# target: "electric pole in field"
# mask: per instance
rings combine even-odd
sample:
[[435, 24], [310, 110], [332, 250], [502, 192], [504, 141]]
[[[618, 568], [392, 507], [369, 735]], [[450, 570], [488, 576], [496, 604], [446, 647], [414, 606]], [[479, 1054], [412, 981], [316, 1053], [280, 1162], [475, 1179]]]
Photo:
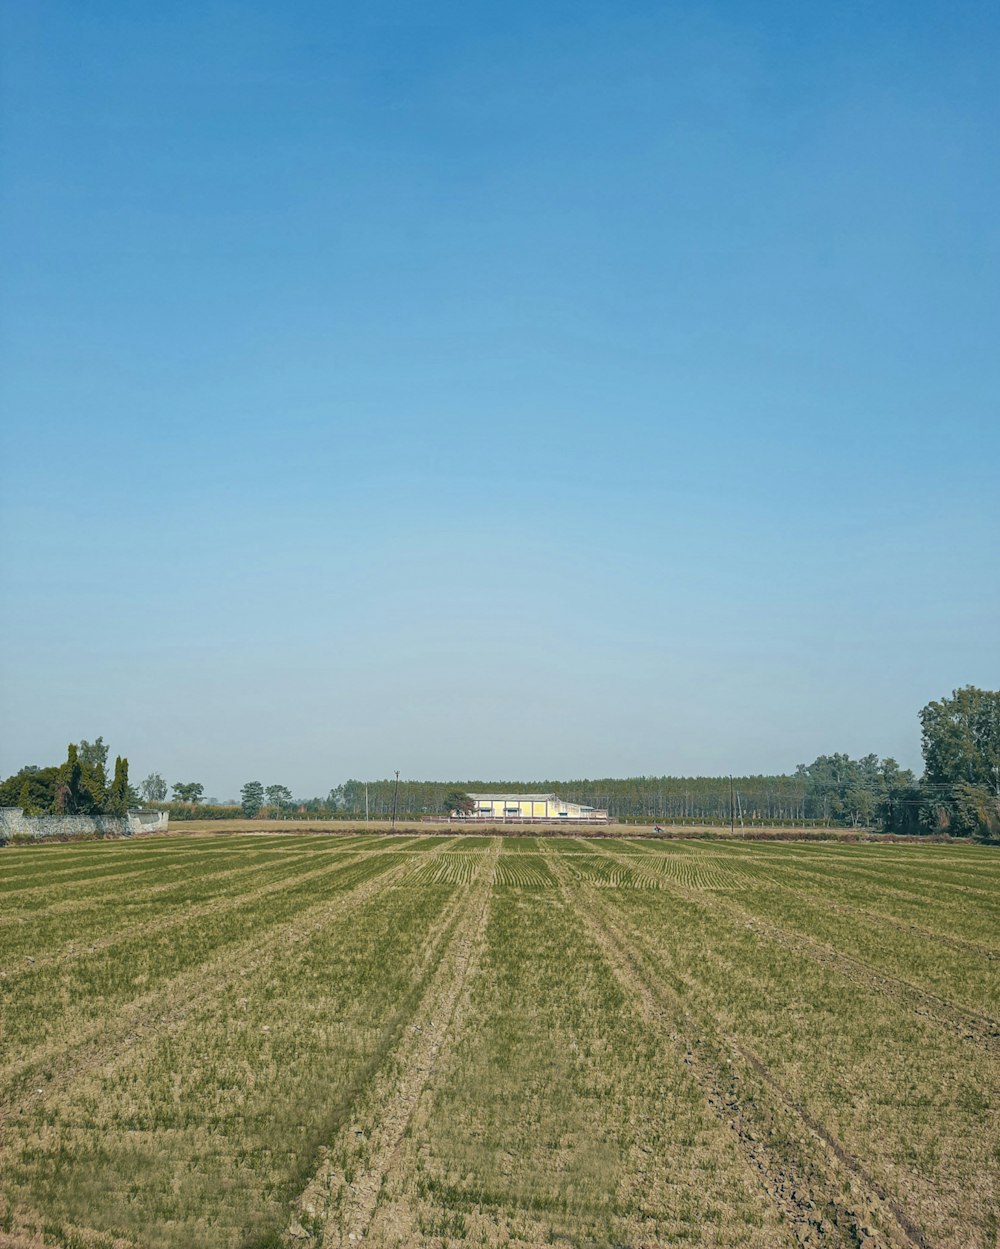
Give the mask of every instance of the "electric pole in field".
[[366, 825], [369, 821], [369, 793], [368, 784], [366, 781], [365, 786], [365, 819]]
[[391, 825], [391, 831], [394, 831], [397, 811], [398, 784], [399, 778], [399, 770], [395, 770], [395, 782], [393, 799]]
[[734, 837], [735, 829], [735, 801], [734, 780], [732, 774], [730, 774], [730, 815], [731, 833]]

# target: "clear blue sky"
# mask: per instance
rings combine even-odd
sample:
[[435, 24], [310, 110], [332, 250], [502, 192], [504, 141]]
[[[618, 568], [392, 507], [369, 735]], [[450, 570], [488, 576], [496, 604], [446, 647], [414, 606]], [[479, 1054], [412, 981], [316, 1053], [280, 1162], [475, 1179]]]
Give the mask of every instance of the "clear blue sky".
[[788, 770], [824, 751], [889, 754], [919, 766], [918, 708], [962, 684], [1000, 684], [1000, 349], [1000, 13], [994, 3], [524, 3], [7, 3], [3, 6], [3, 84], [0, 774], [62, 757], [67, 741], [101, 734], [131, 758], [134, 780], [154, 769], [228, 797], [249, 777], [315, 795], [348, 776], [515, 778]]

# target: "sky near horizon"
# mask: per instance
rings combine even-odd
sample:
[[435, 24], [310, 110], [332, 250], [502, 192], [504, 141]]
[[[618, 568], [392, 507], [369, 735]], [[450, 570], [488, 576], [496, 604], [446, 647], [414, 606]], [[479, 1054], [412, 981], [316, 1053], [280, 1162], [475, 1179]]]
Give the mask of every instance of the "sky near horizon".
[[67, 741], [104, 735], [138, 780], [152, 770], [230, 798], [252, 777], [310, 797], [349, 777], [511, 778], [782, 772], [825, 752], [890, 755], [919, 770], [919, 707], [965, 684], [1000, 686], [1000, 78], [1000, 12], [994, 3], [503, 3], [14, 4], [2, 5], [2, 404], [0, 512], [0, 775], [63, 758]]

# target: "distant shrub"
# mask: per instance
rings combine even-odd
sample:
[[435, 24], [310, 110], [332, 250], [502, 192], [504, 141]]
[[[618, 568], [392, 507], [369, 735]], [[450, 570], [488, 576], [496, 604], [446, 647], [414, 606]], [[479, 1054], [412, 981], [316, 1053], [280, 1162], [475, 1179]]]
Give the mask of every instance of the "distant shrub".
[[241, 809], [238, 805], [215, 805], [175, 803], [160, 805], [160, 809], [166, 810], [171, 822], [215, 820], [229, 820], [239, 818], [243, 815]]

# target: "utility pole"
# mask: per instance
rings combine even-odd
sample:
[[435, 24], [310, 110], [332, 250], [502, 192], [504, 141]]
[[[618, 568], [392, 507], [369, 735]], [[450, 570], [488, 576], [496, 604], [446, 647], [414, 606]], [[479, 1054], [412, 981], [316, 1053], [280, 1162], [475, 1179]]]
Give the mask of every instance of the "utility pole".
[[391, 831], [394, 831], [397, 811], [398, 784], [399, 778], [399, 770], [395, 770], [395, 781], [393, 801], [391, 825]]
[[730, 774], [730, 815], [731, 833], [734, 837], [735, 829], [735, 804], [734, 781], [732, 774]]
[[365, 819], [366, 825], [369, 821], [369, 795], [368, 784], [366, 781], [365, 786]]

